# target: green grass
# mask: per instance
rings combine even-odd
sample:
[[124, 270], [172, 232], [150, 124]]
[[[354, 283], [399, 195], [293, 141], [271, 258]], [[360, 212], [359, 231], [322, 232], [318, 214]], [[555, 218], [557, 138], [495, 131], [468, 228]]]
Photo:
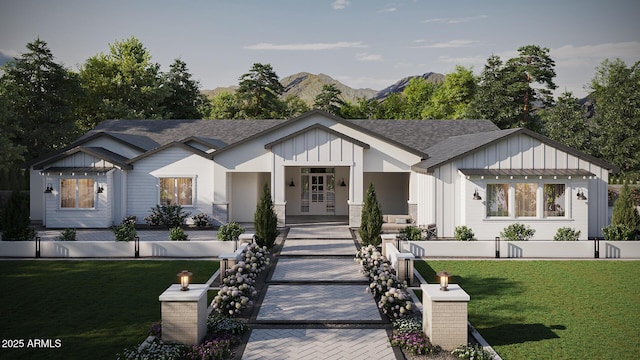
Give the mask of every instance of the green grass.
[[504, 359], [637, 359], [640, 352], [640, 261], [419, 261], [415, 265], [427, 282], [437, 283], [435, 273], [445, 270], [454, 275], [449, 282], [459, 284], [470, 296], [471, 300], [468, 306], [469, 320]]
[[0, 348], [0, 359], [114, 359], [116, 354], [125, 348], [137, 345], [145, 339], [151, 323], [161, 319], [159, 296], [170, 284], [177, 283], [176, 274], [185, 268], [194, 273], [192, 283], [205, 283], [218, 268], [218, 261], [142, 261], [0, 261], [0, 339], [58, 339], [62, 340], [62, 347], [55, 349], [12, 349]]

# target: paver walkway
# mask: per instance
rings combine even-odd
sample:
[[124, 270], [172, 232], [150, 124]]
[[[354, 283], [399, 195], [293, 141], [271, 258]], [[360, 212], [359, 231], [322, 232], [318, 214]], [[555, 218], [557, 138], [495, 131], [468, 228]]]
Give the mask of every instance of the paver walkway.
[[[252, 331], [241, 359], [348, 359], [352, 360], [397, 359], [388, 339], [389, 322], [382, 318], [372, 295], [366, 291], [367, 278], [359, 272], [360, 266], [352, 259], [357, 249], [347, 225], [309, 225], [291, 226], [274, 270], [267, 282], [266, 292], [255, 317], [250, 324]], [[321, 236], [313, 237], [314, 232]]]

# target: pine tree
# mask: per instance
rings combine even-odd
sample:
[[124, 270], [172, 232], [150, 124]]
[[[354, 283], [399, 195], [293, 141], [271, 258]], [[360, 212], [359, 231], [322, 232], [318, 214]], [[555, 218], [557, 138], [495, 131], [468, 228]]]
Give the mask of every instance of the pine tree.
[[625, 225], [633, 231], [630, 238], [635, 239], [637, 232], [640, 227], [640, 215], [635, 207], [633, 197], [632, 199], [628, 183], [625, 182], [618, 198], [614, 204], [611, 225]]
[[381, 242], [380, 236], [382, 224], [382, 216], [380, 206], [377, 200], [374, 186], [371, 182], [367, 191], [362, 210], [361, 221], [359, 232], [363, 245], [371, 245], [378, 246]]
[[277, 216], [273, 208], [273, 203], [271, 197], [269, 186], [265, 183], [263, 190], [262, 196], [258, 204], [254, 217], [255, 236], [257, 244], [260, 246], [267, 246], [267, 248], [272, 248], [279, 233], [277, 226]]

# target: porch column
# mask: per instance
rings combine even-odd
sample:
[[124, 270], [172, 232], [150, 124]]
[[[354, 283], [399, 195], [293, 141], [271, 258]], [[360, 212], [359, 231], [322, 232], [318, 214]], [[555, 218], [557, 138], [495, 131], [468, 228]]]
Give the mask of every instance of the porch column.
[[409, 189], [408, 210], [408, 214], [415, 223], [418, 224], [418, 175], [415, 171], [411, 171], [409, 181]]
[[277, 216], [278, 222], [278, 227], [284, 227], [286, 223], [286, 190], [285, 167], [281, 157], [277, 156], [271, 151], [271, 160], [272, 164], [271, 171], [271, 192], [274, 205], [274, 210]]
[[349, 207], [349, 227], [360, 227], [362, 209], [364, 188], [365, 184], [363, 184], [363, 169], [364, 159], [363, 148], [355, 146], [353, 146], [353, 163], [350, 167], [350, 176], [349, 199], [348, 203]]
[[229, 175], [226, 168], [214, 163], [214, 177], [213, 192], [212, 217], [217, 226], [228, 223], [229, 215], [228, 188], [228, 177]]

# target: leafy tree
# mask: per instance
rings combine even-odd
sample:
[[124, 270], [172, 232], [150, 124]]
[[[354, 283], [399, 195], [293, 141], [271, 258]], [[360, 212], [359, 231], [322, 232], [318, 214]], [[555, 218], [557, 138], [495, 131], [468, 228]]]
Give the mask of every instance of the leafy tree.
[[513, 127], [514, 120], [518, 115], [518, 105], [514, 103], [513, 98], [508, 90], [509, 82], [505, 75], [504, 65], [501, 59], [495, 54], [488, 58], [483, 71], [480, 76], [476, 94], [469, 107], [469, 114], [471, 118], [484, 119], [488, 119], [494, 122], [499, 128], [504, 129]]
[[170, 66], [170, 70], [165, 77], [165, 84], [169, 90], [168, 96], [164, 99], [163, 104], [167, 117], [174, 119], [200, 119], [209, 115], [211, 111], [211, 106], [208, 100], [199, 90], [199, 82], [192, 79], [192, 75], [188, 71], [186, 63], [180, 59], [176, 59]]
[[[640, 228], [640, 216], [635, 206], [634, 199], [632, 198], [630, 189], [627, 182], [625, 182], [619, 196], [614, 204], [613, 209], [611, 224], [613, 226], [619, 225], [626, 226], [631, 230], [630, 238], [635, 239], [637, 233]], [[621, 238], [616, 240], [622, 240]]]
[[2, 213], [1, 222], [3, 232], [2, 236], [2, 240], [33, 240], [36, 235], [34, 228], [30, 227], [29, 208], [29, 196], [14, 189]]
[[540, 112], [544, 128], [544, 134], [552, 139], [570, 147], [595, 155], [592, 150], [592, 136], [587, 121], [587, 112], [580, 104], [577, 98], [574, 97], [571, 92], [565, 92], [559, 96], [556, 105]]
[[316, 109], [320, 109], [335, 115], [340, 116], [340, 111], [341, 107], [345, 104], [341, 97], [342, 92], [339, 90], [335, 84], [324, 84], [321, 91], [315, 98], [313, 106]]
[[533, 110], [532, 104], [539, 102], [547, 106], [552, 104], [551, 91], [557, 87], [553, 81], [555, 74], [555, 63], [549, 56], [549, 49], [533, 45], [528, 45], [519, 48], [517, 57], [510, 59], [505, 63], [497, 56], [493, 55], [488, 59], [480, 78], [476, 95], [470, 106], [470, 117], [490, 119], [503, 129], [507, 128], [524, 127], [534, 130], [540, 130], [540, 124]]
[[406, 101], [402, 94], [392, 93], [375, 109], [377, 110], [374, 114], [373, 118], [380, 119], [405, 119]]
[[425, 119], [463, 119], [467, 117], [469, 106], [475, 95], [477, 83], [472, 70], [461, 66], [456, 66], [455, 71], [446, 75], [445, 79], [441, 86], [437, 87], [429, 100], [428, 104], [420, 115]]
[[[38, 39], [25, 45], [28, 51], [5, 65], [0, 82], [0, 128], [2, 132], [0, 143], [7, 153], [2, 155], [3, 161], [14, 161], [19, 159], [30, 160], [43, 154], [65, 146], [74, 134], [76, 111], [76, 100], [80, 94], [80, 88], [76, 76], [54, 61], [54, 58], [45, 41]], [[8, 145], [7, 140], [13, 144]]]
[[284, 118], [290, 119], [298, 116], [310, 110], [310, 108], [299, 96], [293, 95], [288, 95], [284, 100], [285, 109]]
[[101, 53], [88, 59], [80, 69], [80, 77], [82, 85], [87, 93], [87, 98], [83, 105], [79, 127], [85, 132], [106, 119], [124, 119], [164, 118], [166, 114], [163, 106], [165, 98], [169, 96], [169, 87], [165, 86], [159, 64], [152, 62], [150, 53], [136, 37], [109, 44], [110, 51], [108, 54]]
[[359, 230], [359, 232], [363, 245], [371, 245], [378, 246], [381, 242], [380, 236], [382, 225], [382, 216], [380, 206], [377, 200], [375, 189], [373, 184], [371, 183], [368, 188], [364, 201], [361, 217], [361, 224]]
[[595, 143], [601, 157], [621, 168], [624, 171], [640, 170], [640, 61], [628, 67], [622, 60], [618, 59], [612, 61], [605, 59], [597, 69], [595, 76], [591, 83], [592, 92], [590, 96], [595, 100], [595, 112], [593, 120], [595, 124], [594, 132], [597, 136]]
[[211, 109], [210, 113], [208, 117], [212, 119], [233, 119], [238, 118], [240, 113], [238, 97], [234, 94], [225, 91], [220, 93], [214, 97], [210, 101], [211, 105]]
[[269, 64], [265, 64], [255, 63], [248, 73], [243, 74], [240, 79], [237, 95], [241, 105], [241, 110], [247, 118], [257, 119], [258, 118], [276, 118], [281, 117], [283, 110], [283, 104], [279, 97], [284, 91], [284, 88], [275, 72]]
[[423, 78], [412, 78], [404, 89], [402, 94], [405, 102], [403, 105], [404, 111], [402, 118], [407, 119], [420, 119], [428, 104], [436, 88], [438, 87], [435, 83], [427, 81]]
[[265, 183], [262, 195], [257, 207], [254, 217], [255, 236], [257, 244], [262, 247], [263, 245], [270, 249], [274, 245], [279, 232], [277, 228], [277, 216], [273, 208], [273, 204], [268, 184]]
[[[522, 105], [520, 127], [525, 127], [531, 129], [537, 130], [538, 126], [535, 122], [531, 112], [533, 103], [540, 100], [545, 106], [549, 106], [553, 103], [552, 90], [557, 88], [553, 80], [556, 75], [554, 68], [555, 64], [554, 60], [549, 56], [549, 49], [540, 47], [535, 45], [527, 45], [518, 49], [519, 56], [508, 60], [506, 64], [506, 70], [510, 76], [515, 76], [516, 81], [512, 85], [510, 89], [514, 92], [515, 98]], [[539, 87], [534, 87], [537, 83]]]
[[18, 132], [18, 124], [14, 121], [16, 118], [8, 107], [8, 102], [5, 95], [0, 95], [0, 172], [4, 171], [7, 172], [19, 163], [23, 161], [24, 157], [23, 155], [26, 150], [26, 146], [19, 144], [14, 141]]
[[378, 101], [374, 99], [358, 98], [355, 104], [348, 101], [341, 107], [341, 116], [346, 119], [373, 119], [377, 113], [381, 105]]

